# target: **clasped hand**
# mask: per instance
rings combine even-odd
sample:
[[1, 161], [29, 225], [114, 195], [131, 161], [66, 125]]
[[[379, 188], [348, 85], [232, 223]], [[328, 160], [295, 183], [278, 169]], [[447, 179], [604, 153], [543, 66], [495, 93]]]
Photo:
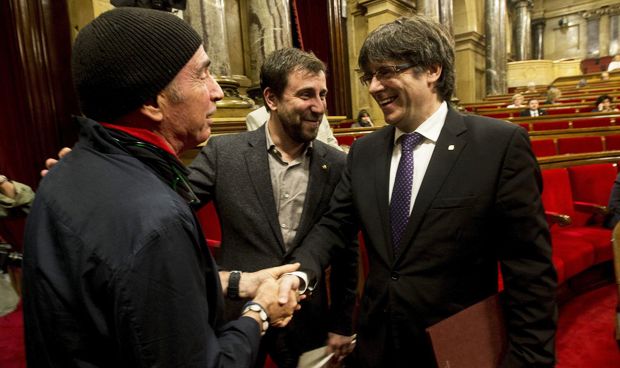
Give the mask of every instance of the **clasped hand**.
[[270, 319], [270, 324], [275, 327], [283, 327], [287, 325], [293, 317], [293, 312], [301, 308], [298, 302], [306, 297], [298, 293], [300, 282], [298, 276], [286, 274], [295, 271], [300, 267], [299, 263], [295, 263], [261, 270], [255, 272], [243, 274], [240, 281], [240, 296], [249, 298], [253, 297], [255, 301], [264, 306]]

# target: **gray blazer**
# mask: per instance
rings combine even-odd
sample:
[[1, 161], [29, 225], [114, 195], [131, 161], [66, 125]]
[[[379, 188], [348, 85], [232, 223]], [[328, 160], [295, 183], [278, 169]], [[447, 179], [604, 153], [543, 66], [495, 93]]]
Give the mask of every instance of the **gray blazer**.
[[[227, 270], [238, 270], [250, 272], [287, 263], [290, 255], [327, 209], [333, 191], [338, 183], [346, 162], [346, 155], [319, 141], [314, 140], [310, 166], [310, 177], [301, 220], [293, 246], [286, 252], [280, 229], [277, 210], [271, 183], [264, 125], [257, 130], [238, 134], [212, 137], [190, 166], [191, 172], [189, 178], [195, 192], [203, 204], [213, 199], [221, 224], [222, 238], [219, 266]], [[317, 289], [292, 320], [291, 329], [302, 328], [304, 340], [318, 340], [312, 345], [323, 344], [327, 330], [350, 336], [352, 332], [351, 314], [354, 306], [357, 280], [357, 244], [353, 244], [343, 252], [337, 253], [332, 260], [331, 282], [332, 310], [328, 313], [325, 283], [320, 283]], [[237, 316], [241, 310], [230, 307], [229, 318]]]

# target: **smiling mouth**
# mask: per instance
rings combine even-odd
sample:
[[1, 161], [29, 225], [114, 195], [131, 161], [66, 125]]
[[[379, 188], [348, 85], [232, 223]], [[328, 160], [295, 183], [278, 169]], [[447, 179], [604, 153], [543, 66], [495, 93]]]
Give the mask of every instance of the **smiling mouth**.
[[388, 97], [386, 98], [380, 99], [376, 99], [377, 103], [382, 107], [387, 105], [391, 103], [396, 100], [397, 97]]

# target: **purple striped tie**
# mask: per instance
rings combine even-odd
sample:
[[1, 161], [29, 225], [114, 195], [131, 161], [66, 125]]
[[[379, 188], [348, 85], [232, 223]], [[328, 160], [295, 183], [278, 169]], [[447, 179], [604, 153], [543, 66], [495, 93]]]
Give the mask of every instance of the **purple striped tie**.
[[400, 137], [401, 151], [402, 152], [397, 171], [391, 197], [390, 208], [390, 215], [392, 234], [392, 243], [395, 254], [399, 250], [401, 239], [407, 225], [409, 218], [414, 165], [413, 156], [413, 149], [425, 138], [420, 134], [415, 132], [410, 134], [405, 134]]

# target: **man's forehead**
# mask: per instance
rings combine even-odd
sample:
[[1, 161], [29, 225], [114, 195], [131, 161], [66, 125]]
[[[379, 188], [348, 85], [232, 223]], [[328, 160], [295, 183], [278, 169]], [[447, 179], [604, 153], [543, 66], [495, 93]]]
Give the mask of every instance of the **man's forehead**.
[[300, 80], [303, 85], [309, 85], [318, 80], [321, 84], [322, 88], [326, 88], [326, 76], [324, 71], [315, 72], [307, 69], [295, 69], [288, 74], [288, 86], [291, 86], [291, 81], [295, 79]]

